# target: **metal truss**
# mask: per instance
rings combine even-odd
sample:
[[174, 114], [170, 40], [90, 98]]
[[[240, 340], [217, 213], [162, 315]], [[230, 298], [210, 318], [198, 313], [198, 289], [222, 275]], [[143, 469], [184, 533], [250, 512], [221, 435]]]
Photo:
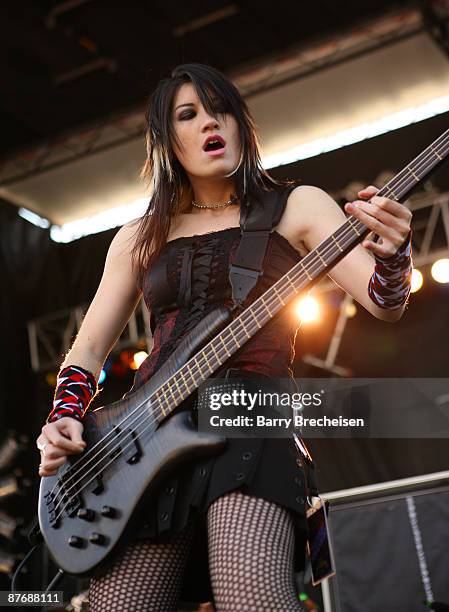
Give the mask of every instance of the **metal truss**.
[[[231, 76], [243, 95], [247, 97], [261, 93], [299, 79], [304, 78], [319, 71], [355, 58], [367, 53], [415, 35], [424, 30], [423, 17], [421, 12], [414, 8], [407, 7], [393, 11], [368, 23], [357, 25], [340, 36], [331, 36], [307, 47], [303, 45], [296, 48], [291, 48], [288, 53], [274, 58], [268, 58], [254, 66], [250, 68], [243, 69]], [[449, 0], [441, 0], [442, 10], [447, 12], [449, 8]]]
[[[266, 58], [262, 61], [237, 71], [232, 71], [228, 74], [246, 98], [289, 82], [303, 78], [318, 71], [349, 60], [429, 29], [429, 10], [408, 7], [390, 13], [361, 26], [357, 26], [343, 35], [335, 36], [311, 45], [292, 49], [278, 57]], [[144, 131], [144, 114], [142, 108], [137, 108], [132, 112], [105, 118], [90, 126], [44, 143], [36, 148], [6, 159], [0, 164], [0, 187], [7, 186], [33, 176], [70, 163], [92, 154], [122, 145], [127, 142], [141, 139]], [[438, 42], [442, 45], [444, 38], [442, 33], [449, 11], [449, 0], [438, 0], [438, 10], [432, 10], [431, 15], [433, 27], [437, 18], [439, 27]], [[51, 11], [48, 24], [53, 27], [56, 19], [61, 12], [69, 10], [74, 2], [63, 3]], [[88, 69], [96, 69], [99, 61], [102, 67], [108, 67], [112, 61], [107, 58], [97, 58]], [[71, 78], [76, 75], [66, 75], [62, 78]], [[89, 0], [76, 0], [76, 4]], [[431, 35], [436, 36], [434, 26]]]
[[0, 187], [5, 187], [30, 177], [71, 163], [92, 154], [114, 148], [131, 141], [142, 139], [144, 131], [144, 120], [143, 111], [140, 109], [131, 114], [112, 119], [103, 120], [92, 126], [75, 134], [60, 137], [56, 140], [46, 143], [34, 149], [3, 161], [0, 165]]
[[[406, 203], [414, 214], [412, 226], [413, 232], [413, 259], [415, 267], [426, 266], [441, 258], [449, 257], [449, 192], [441, 194], [427, 193], [412, 198]], [[29, 346], [32, 369], [36, 372], [49, 371], [58, 368], [80, 329], [88, 304], [71, 309], [51, 314], [28, 323]], [[336, 364], [339, 349], [349, 316], [350, 305], [353, 301], [351, 296], [345, 294], [339, 308], [339, 312], [333, 334], [330, 340], [326, 357], [322, 360], [312, 355], [306, 355], [301, 358], [304, 362], [341, 376], [347, 376], [350, 372], [344, 367]], [[153, 343], [148, 310], [141, 300], [114, 347], [115, 352], [127, 347], [142, 345], [150, 351]], [[327, 277], [312, 290], [314, 295], [332, 291], [344, 292]]]
[[[31, 366], [34, 372], [48, 372], [59, 368], [66, 354], [69, 350], [81, 326], [85, 314], [88, 308], [88, 304], [71, 309], [63, 310], [28, 322], [28, 334]], [[147, 352], [151, 351], [153, 341], [150, 326], [150, 317], [147, 309], [142, 299], [136, 308], [114, 347], [112, 351], [116, 352], [126, 348], [141, 346], [146, 347]]]
[[[441, 194], [427, 193], [411, 198], [405, 203], [413, 214], [412, 226], [413, 242], [413, 260], [414, 268], [428, 265], [442, 258], [449, 258], [449, 192]], [[339, 312], [332, 336], [329, 342], [327, 353], [324, 359], [308, 354], [302, 357], [302, 362], [344, 378], [350, 375], [350, 371], [345, 367], [336, 363], [338, 353], [349, 316], [350, 306], [354, 301], [352, 297], [344, 292], [337, 285], [327, 278], [317, 285], [314, 290], [314, 295], [334, 290], [343, 293], [344, 297], [339, 306]]]

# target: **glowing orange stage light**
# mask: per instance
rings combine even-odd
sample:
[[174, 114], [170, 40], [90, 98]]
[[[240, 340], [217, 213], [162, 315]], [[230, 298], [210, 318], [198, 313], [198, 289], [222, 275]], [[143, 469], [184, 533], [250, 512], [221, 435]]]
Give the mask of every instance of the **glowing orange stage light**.
[[320, 309], [318, 301], [314, 298], [310, 296], [306, 296], [298, 301], [295, 306], [295, 310], [298, 317], [303, 323], [310, 323], [318, 321], [320, 317]]
[[357, 309], [356, 305], [352, 302], [350, 302], [346, 304], [345, 309], [346, 316], [349, 318], [353, 318], [357, 313]]
[[423, 284], [423, 276], [421, 272], [417, 269], [416, 268], [412, 270], [411, 287], [411, 293], [414, 293], [420, 290]]
[[47, 373], [45, 378], [47, 383], [50, 387], [54, 387], [56, 386], [57, 378], [57, 374], [53, 372], [49, 372], [51, 373]]
[[144, 351], [139, 351], [135, 353], [134, 353], [133, 357], [130, 363], [131, 370], [132, 369], [136, 371], [147, 357], [149, 355]]

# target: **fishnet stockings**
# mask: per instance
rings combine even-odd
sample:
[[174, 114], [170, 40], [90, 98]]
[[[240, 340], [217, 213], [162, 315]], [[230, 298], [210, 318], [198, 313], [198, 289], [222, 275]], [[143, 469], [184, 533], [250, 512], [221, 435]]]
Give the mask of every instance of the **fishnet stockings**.
[[169, 543], [158, 544], [144, 540], [140, 540], [130, 543], [103, 576], [91, 579], [89, 593], [90, 612], [176, 612], [184, 570], [191, 546], [193, 531], [190, 524], [185, 531], [173, 535]]
[[[219, 498], [211, 504], [207, 516], [210, 575], [216, 612], [299, 612], [303, 610], [296, 595], [293, 570], [294, 536], [293, 520], [289, 512], [275, 503], [234, 491]], [[130, 543], [103, 576], [91, 578], [89, 596], [91, 612], [176, 612], [185, 567], [193, 540], [193, 528], [191, 523], [183, 532], [173, 535], [169, 543], [157, 544], [142, 540]]]
[[295, 543], [293, 521], [290, 513], [279, 505], [260, 498], [245, 495], [238, 491], [234, 491], [212, 502], [208, 512], [208, 533], [210, 574], [216, 609], [220, 612], [296, 612], [303, 610], [295, 591], [293, 556]]

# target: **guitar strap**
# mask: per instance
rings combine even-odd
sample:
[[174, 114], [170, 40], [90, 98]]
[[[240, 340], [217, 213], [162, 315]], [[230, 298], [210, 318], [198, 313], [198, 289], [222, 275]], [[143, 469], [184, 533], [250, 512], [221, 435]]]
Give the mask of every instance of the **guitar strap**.
[[276, 191], [264, 192], [259, 200], [254, 200], [251, 206], [242, 206], [240, 216], [241, 238], [234, 260], [230, 267], [229, 278], [231, 284], [233, 301], [235, 306], [242, 307], [244, 301], [263, 273], [263, 262], [268, 244], [270, 234], [278, 223], [283, 214], [288, 197], [295, 185], [287, 187], [282, 193]]
[[[263, 273], [263, 262], [267, 248], [270, 234], [278, 224], [283, 214], [288, 197], [296, 185], [292, 185], [280, 192], [264, 192], [260, 200], [253, 202], [251, 206], [242, 207], [240, 219], [241, 239], [229, 271], [229, 279], [231, 284], [233, 301], [235, 306], [242, 308], [245, 300]], [[293, 437], [298, 454], [298, 465], [304, 469], [307, 497], [319, 496], [315, 474], [315, 464], [309, 451], [301, 437], [294, 433]]]

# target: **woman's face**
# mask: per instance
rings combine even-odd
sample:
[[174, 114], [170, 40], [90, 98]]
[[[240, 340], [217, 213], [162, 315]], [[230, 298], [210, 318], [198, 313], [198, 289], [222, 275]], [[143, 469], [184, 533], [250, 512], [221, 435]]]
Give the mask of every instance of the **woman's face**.
[[[173, 149], [176, 156], [187, 173], [189, 177], [214, 178], [220, 178], [234, 171], [239, 164], [240, 156], [240, 140], [237, 120], [230, 114], [218, 114], [216, 119], [208, 114], [202, 105], [192, 84], [186, 82], [178, 90], [174, 99], [172, 115], [173, 128], [180, 144], [173, 143]], [[221, 102], [217, 102], [218, 110]]]

